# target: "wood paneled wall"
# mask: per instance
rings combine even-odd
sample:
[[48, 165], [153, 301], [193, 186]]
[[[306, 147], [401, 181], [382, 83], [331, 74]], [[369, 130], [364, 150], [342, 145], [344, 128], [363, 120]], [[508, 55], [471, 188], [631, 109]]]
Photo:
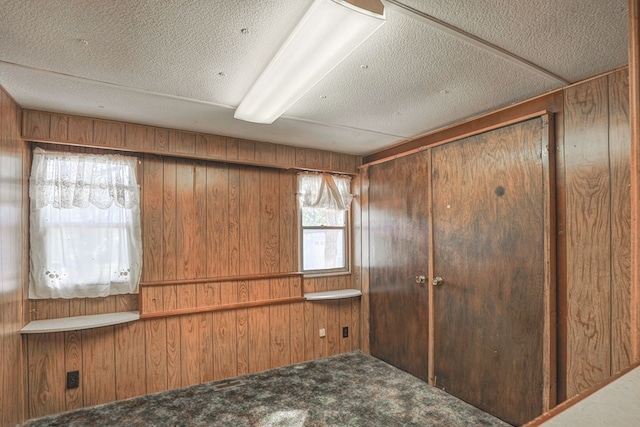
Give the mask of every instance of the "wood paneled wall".
[[[471, 121], [424, 138], [421, 143], [438, 146], [440, 139], [449, 140], [456, 129], [463, 134], [494, 125], [502, 119], [511, 121], [520, 113], [526, 116], [536, 111], [546, 110], [554, 113], [556, 126], [557, 301], [558, 317], [558, 402], [598, 384], [631, 363], [631, 316], [632, 304], [630, 272], [630, 180], [629, 157], [630, 150], [628, 72], [623, 69], [485, 117], [477, 122]], [[406, 149], [408, 153], [420, 148], [415, 141], [364, 158], [372, 163], [383, 161], [382, 156], [387, 153], [391, 162]], [[367, 233], [368, 209], [376, 209], [363, 197], [364, 204], [361, 215], [363, 249]], [[366, 192], [368, 175], [363, 171], [361, 179]], [[363, 276], [362, 289], [368, 289], [368, 278]], [[402, 184], [398, 181], [396, 188], [402, 192]], [[369, 334], [366, 323], [362, 334]], [[367, 259], [359, 261], [365, 267]]]
[[566, 337], [560, 344], [566, 356], [566, 366], [559, 367], [563, 371], [567, 398], [593, 386], [631, 364], [631, 335], [630, 312], [631, 305], [630, 266], [630, 150], [628, 77], [626, 69], [567, 89], [564, 93], [564, 142], [561, 153], [564, 173], [558, 180], [559, 189], [563, 193], [564, 227], [558, 230], [564, 233], [564, 249], [566, 276], [560, 277], [561, 291], [560, 320], [566, 322]]
[[110, 148], [127, 151], [206, 160], [215, 160], [230, 163], [269, 166], [280, 168], [295, 168], [355, 174], [360, 161], [359, 157], [351, 155], [315, 149], [289, 146], [222, 136], [181, 131], [106, 120], [29, 110], [25, 110], [22, 123], [23, 140], [42, 142], [62, 143], [66, 145], [77, 145], [85, 147]]
[[25, 301], [23, 290], [27, 270], [26, 257], [27, 244], [25, 237], [27, 222], [24, 209], [27, 204], [27, 197], [24, 178], [26, 171], [23, 167], [25, 160], [29, 155], [20, 137], [20, 124], [21, 112], [19, 108], [6, 92], [0, 86], [0, 277], [0, 426], [16, 425], [24, 420], [24, 348], [19, 331], [23, 326], [23, 309]]
[[[350, 299], [330, 302], [299, 302], [147, 319], [127, 324], [90, 330], [28, 336], [28, 418], [165, 390], [226, 378], [359, 349], [360, 300]], [[143, 262], [143, 282], [150, 282], [294, 272], [298, 263], [296, 192], [295, 171], [139, 153], [139, 175], [142, 192]], [[354, 287], [353, 276], [344, 275], [306, 279], [301, 283], [299, 279], [237, 280], [203, 284], [159, 285], [145, 287], [142, 302], [147, 313], [219, 304], [223, 305], [297, 296], [301, 293]], [[34, 319], [138, 310], [138, 299], [130, 295], [98, 299], [52, 300], [31, 301]], [[65, 390], [65, 372], [80, 370], [81, 386], [77, 389]], [[183, 145], [187, 137], [195, 141], [195, 134], [151, 132], [154, 139], [169, 138], [169, 145], [179, 135]], [[43, 145], [49, 149], [98, 152], [102, 149]], [[349, 338], [342, 338], [343, 326], [349, 326]], [[326, 328], [326, 338], [319, 337], [319, 328]]]

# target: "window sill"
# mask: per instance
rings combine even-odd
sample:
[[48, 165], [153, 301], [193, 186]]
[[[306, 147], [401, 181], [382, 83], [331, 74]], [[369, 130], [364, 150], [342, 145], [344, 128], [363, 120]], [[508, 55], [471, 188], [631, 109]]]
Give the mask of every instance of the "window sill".
[[311, 279], [324, 277], [337, 276], [347, 276], [352, 274], [353, 273], [349, 270], [343, 270], [339, 271], [325, 272], [320, 271], [308, 272], [303, 272], [304, 278], [307, 279]]
[[343, 289], [339, 290], [307, 293], [303, 296], [309, 301], [330, 300], [351, 298], [358, 297], [362, 295], [361, 291], [357, 289]]
[[136, 311], [131, 312], [123, 312], [92, 315], [79, 316], [31, 321], [20, 330], [21, 334], [30, 334], [49, 333], [71, 331], [88, 329], [114, 325], [135, 321], [140, 319], [140, 314]]

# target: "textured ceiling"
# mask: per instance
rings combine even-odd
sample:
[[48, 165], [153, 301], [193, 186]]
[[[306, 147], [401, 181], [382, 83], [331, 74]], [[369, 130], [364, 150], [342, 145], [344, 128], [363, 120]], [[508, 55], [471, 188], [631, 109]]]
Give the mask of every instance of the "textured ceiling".
[[[271, 126], [234, 120], [232, 113], [313, 0], [121, 1], [87, 0], [0, 0], [0, 82], [22, 107], [111, 119], [359, 154], [364, 154], [450, 124], [530, 97], [578, 80], [627, 64], [627, 21], [626, 0], [537, 0], [526, 2], [507, 0], [403, 0], [386, 2], [387, 23]], [[503, 50], [561, 78], [554, 78], [491, 48]], [[448, 26], [448, 30], [431, 22], [432, 18]], [[492, 45], [487, 49], [478, 38]]]

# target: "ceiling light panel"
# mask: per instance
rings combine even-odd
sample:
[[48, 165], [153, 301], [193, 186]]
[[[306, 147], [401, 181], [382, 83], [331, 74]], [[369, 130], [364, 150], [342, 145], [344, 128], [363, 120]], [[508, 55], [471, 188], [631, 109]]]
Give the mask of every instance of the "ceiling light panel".
[[238, 119], [259, 123], [270, 124], [287, 110], [311, 88], [330, 72], [379, 28], [385, 23], [385, 17], [356, 7], [340, 0], [316, 0], [293, 31], [238, 107], [234, 116]]

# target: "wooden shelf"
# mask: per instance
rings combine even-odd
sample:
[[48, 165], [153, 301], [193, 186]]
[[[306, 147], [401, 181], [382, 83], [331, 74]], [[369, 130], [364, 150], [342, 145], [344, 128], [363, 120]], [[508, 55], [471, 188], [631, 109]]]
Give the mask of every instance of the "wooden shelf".
[[135, 321], [140, 319], [140, 314], [136, 311], [131, 312], [123, 312], [92, 315], [79, 316], [31, 321], [21, 330], [21, 334], [31, 334], [61, 332], [87, 329], [115, 325]]
[[321, 292], [307, 293], [303, 295], [308, 301], [329, 300], [342, 299], [349, 298], [358, 297], [362, 295], [361, 291], [357, 289], [340, 289], [342, 290], [325, 291]]

